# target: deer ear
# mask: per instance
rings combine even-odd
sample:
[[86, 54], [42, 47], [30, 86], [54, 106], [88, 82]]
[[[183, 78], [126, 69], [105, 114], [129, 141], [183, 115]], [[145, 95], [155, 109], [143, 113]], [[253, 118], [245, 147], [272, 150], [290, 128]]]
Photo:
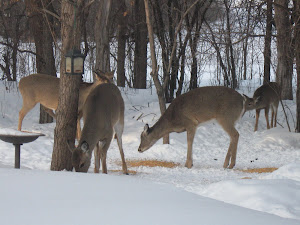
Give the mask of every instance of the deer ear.
[[247, 101], [249, 98], [247, 95], [243, 94], [244, 101]]
[[148, 134], [149, 132], [149, 125], [147, 124], [145, 124], [143, 134]]
[[70, 140], [67, 140], [67, 144], [68, 148], [72, 154], [74, 150], [75, 149], [71, 147], [72, 145], [72, 144]]
[[108, 72], [104, 75], [110, 80], [112, 80], [114, 76], [115, 70], [114, 70], [110, 72]]
[[87, 142], [85, 140], [83, 143], [82, 141], [81, 147], [80, 145], [81, 150], [85, 153], [89, 151], [89, 146]]

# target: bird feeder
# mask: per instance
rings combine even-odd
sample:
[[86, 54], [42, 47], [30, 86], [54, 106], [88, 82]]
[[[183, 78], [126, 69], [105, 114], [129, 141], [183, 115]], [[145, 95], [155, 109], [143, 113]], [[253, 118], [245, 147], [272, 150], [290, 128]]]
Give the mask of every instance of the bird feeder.
[[68, 51], [65, 56], [65, 73], [68, 75], [82, 75], [84, 72], [84, 61], [85, 57], [81, 52], [81, 51], [77, 49], [73, 49], [69, 51]]

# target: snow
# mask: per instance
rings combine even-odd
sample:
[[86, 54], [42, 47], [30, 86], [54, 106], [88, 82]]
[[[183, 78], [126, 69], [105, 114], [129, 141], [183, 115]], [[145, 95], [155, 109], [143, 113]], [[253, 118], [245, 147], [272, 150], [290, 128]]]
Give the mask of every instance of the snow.
[[[141, 167], [129, 167], [130, 171], [136, 171], [127, 176], [121, 173], [120, 156], [116, 141], [113, 141], [108, 152], [108, 175], [94, 174], [92, 164], [87, 174], [63, 171], [59, 172], [50, 171], [55, 124], [38, 124], [39, 109], [37, 105], [23, 120], [23, 130], [46, 134], [33, 142], [21, 146], [21, 170], [14, 169], [14, 148], [12, 144], [0, 141], [0, 212], [1, 224], [140, 224], [218, 224], [222, 225], [233, 224], [300, 224], [300, 135], [287, 130], [281, 106], [279, 110], [278, 120], [280, 124], [277, 128], [267, 130], [263, 112], [260, 118], [258, 131], [253, 133], [255, 112], [247, 112], [235, 126], [240, 134], [236, 167], [231, 170], [222, 168], [229, 143], [229, 137], [216, 122], [208, 123], [198, 128], [193, 147], [194, 166], [191, 170], [184, 167], [186, 156], [186, 133], [171, 133], [170, 138], [170, 145], [163, 145], [161, 140], [144, 153], [138, 153], [139, 139], [145, 123], [153, 125], [160, 115], [157, 97], [154, 90], [121, 89], [125, 103], [125, 128], [123, 136], [123, 144], [126, 160], [156, 160], [173, 162], [179, 165], [173, 168], [140, 166]], [[22, 104], [22, 98], [15, 85], [0, 84], [0, 133], [14, 133], [17, 127], [19, 110]], [[248, 173], [244, 169], [265, 168], [274, 167], [279, 169], [271, 173]], [[296, 109], [294, 101], [284, 101], [290, 110], [289, 117], [291, 126]], [[245, 85], [239, 91], [251, 96], [255, 90]]]
[[10, 128], [0, 128], [0, 135], [5, 135], [9, 136], [7, 135], [16, 136], [36, 136], [37, 134], [38, 133], [28, 132], [20, 131]]
[[297, 224], [297, 221], [277, 217], [269, 214], [230, 205], [222, 202], [199, 196], [171, 186], [153, 183], [133, 176], [126, 176], [83, 174], [78, 174], [67, 172], [46, 172], [27, 170], [18, 171], [10, 169], [1, 169], [0, 178], [2, 183], [0, 208], [1, 222], [5, 224], [73, 224], [172, 224], [176, 225], [187, 224], [230, 224], [236, 225], [245, 224], [245, 221], [252, 221], [252, 224], [270, 224], [274, 225], [289, 224]]

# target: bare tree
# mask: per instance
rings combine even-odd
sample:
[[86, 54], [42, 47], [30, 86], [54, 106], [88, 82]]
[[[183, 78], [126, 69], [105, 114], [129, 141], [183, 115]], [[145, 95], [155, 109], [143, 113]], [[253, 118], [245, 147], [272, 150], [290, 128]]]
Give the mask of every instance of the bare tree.
[[296, 0], [294, 0], [295, 18], [294, 17], [295, 23], [295, 51], [296, 61], [297, 81], [297, 87], [296, 100], [297, 108], [296, 115], [297, 119], [296, 132], [300, 133], [300, 1]]
[[226, 13], [226, 51], [228, 67], [231, 74], [231, 78], [232, 82], [231, 81], [231, 86], [233, 89], [237, 88], [237, 81], [236, 70], [235, 61], [234, 57], [232, 40], [231, 33], [230, 11], [230, 6], [229, 8], [228, 0], [224, 0], [225, 9]]
[[144, 1], [142, 0], [135, 0], [134, 3], [135, 27], [134, 25], [134, 40], [135, 44], [134, 57], [134, 75], [133, 86], [134, 88], [145, 89], [146, 87], [146, 83], [147, 61], [147, 31], [145, 14], [145, 10]]
[[292, 36], [291, 28], [291, 24], [289, 10], [288, 5], [290, 0], [275, 0], [274, 3], [275, 13], [274, 17], [277, 31], [277, 57], [278, 61], [276, 73], [276, 81], [281, 85], [282, 91], [282, 99], [293, 99], [292, 86], [293, 64]]
[[[151, 75], [153, 79], [156, 89], [158, 97], [161, 114], [163, 114], [166, 110], [166, 104], [164, 96], [163, 88], [159, 80], [158, 75], [158, 69], [156, 56], [155, 51], [154, 38], [153, 27], [151, 21], [149, 6], [149, 4], [148, 0], [144, 0], [145, 10], [146, 16], [146, 20], [148, 31], [150, 46], [151, 53], [152, 69]], [[165, 144], [169, 144], [169, 135], [167, 135], [163, 137], [163, 143]]]
[[0, 41], [1, 45], [5, 46], [2, 53], [2, 61], [0, 64], [0, 68], [3, 72], [4, 75], [2, 79], [6, 79], [10, 81], [16, 81], [17, 75], [18, 54], [20, 42], [22, 37], [27, 30], [27, 23], [25, 13], [25, 5], [23, 1], [8, 1], [2, 2], [1, 0], [0, 15], [0, 35], [3, 37]]
[[[53, 19], [52, 15], [45, 13], [44, 9], [50, 12], [54, 13], [54, 9], [50, 0], [44, 0], [40, 1], [36, 0], [25, 0], [27, 14], [29, 21], [31, 34], [32, 34], [34, 39], [36, 50], [36, 65], [37, 73], [46, 74], [56, 76], [55, 61], [53, 51], [53, 38], [51, 32], [53, 29]], [[49, 123], [53, 122], [53, 118], [47, 113], [42, 105], [40, 105], [40, 123]]]
[[97, 12], [96, 16], [95, 31], [96, 53], [96, 61], [95, 68], [96, 70], [100, 70], [103, 72], [109, 72], [110, 70], [110, 40], [109, 36], [110, 32], [110, 23], [112, 0], [103, 0], [99, 2], [98, 14]]
[[128, 12], [126, 7], [125, 0], [121, 0], [120, 2], [119, 0], [119, 8], [117, 12], [118, 27], [118, 31], [117, 35], [118, 43], [117, 64], [117, 85], [123, 87], [125, 87], [125, 67], [126, 47], [126, 43], [127, 37], [126, 33], [127, 21], [127, 16]]
[[264, 52], [264, 84], [270, 82], [270, 73], [271, 55], [271, 45], [272, 27], [272, 16], [273, 0], [267, 0], [267, 10], [266, 29], [265, 41]]
[[[58, 105], [58, 109], [56, 112], [57, 117], [56, 122], [56, 126], [54, 132], [54, 143], [51, 166], [51, 170], [72, 170], [71, 157], [71, 153], [67, 146], [67, 140], [71, 141], [74, 143], [76, 131], [76, 125], [78, 114], [78, 107], [79, 87], [81, 80], [81, 76], [72, 76], [66, 75], [64, 70], [65, 66], [65, 61], [64, 57], [61, 57], [60, 77], [60, 92]], [[61, 4], [61, 20], [62, 56], [66, 55], [66, 52], [75, 48], [80, 49], [80, 44], [83, 24], [82, 23], [86, 1], [82, 0], [79, 0], [71, 2], [67, 0], [63, 0]]]

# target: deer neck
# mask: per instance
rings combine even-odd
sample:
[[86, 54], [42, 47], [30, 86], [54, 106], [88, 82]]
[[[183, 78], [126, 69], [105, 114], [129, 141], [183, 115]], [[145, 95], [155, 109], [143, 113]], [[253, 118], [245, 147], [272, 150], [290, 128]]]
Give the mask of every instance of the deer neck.
[[171, 132], [175, 131], [174, 130], [172, 126], [172, 122], [168, 120], [166, 116], [165, 117], [165, 113], [164, 115], [160, 117], [160, 118], [154, 125], [151, 129], [153, 130], [151, 131], [154, 138], [158, 140], [159, 139], [168, 134]]

